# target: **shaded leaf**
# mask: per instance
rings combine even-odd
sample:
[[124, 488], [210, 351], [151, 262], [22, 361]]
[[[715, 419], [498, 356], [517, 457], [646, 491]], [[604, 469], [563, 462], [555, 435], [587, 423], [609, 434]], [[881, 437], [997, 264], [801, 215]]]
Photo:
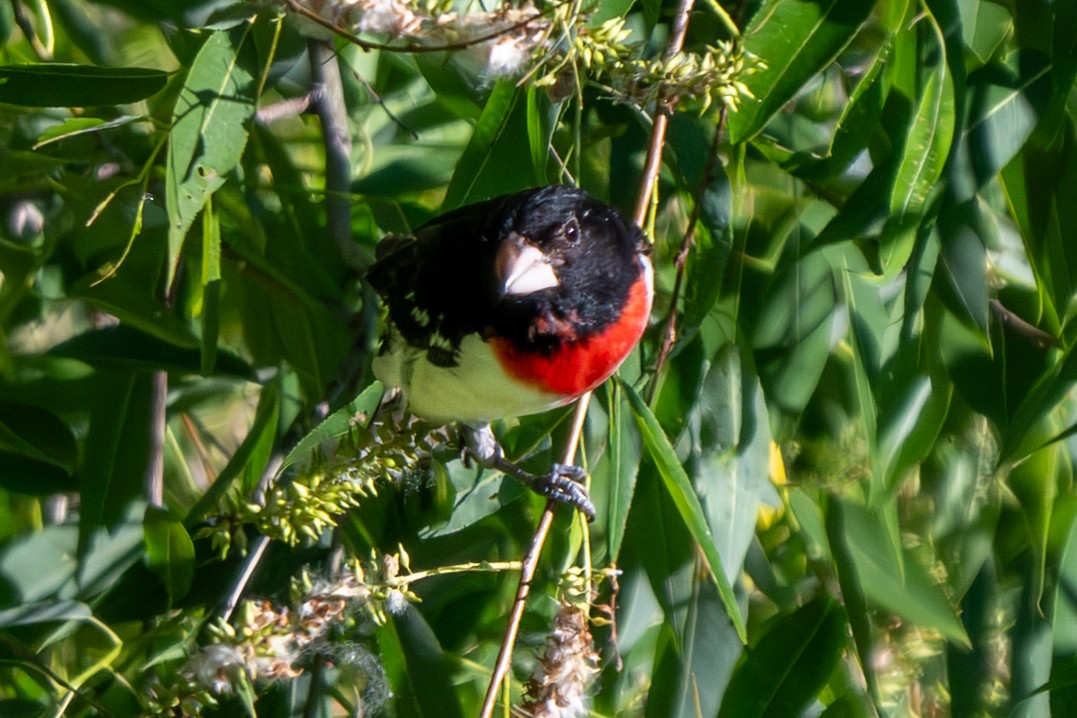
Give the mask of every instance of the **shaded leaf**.
[[165, 510], [151, 506], [146, 509], [144, 521], [146, 559], [149, 569], [163, 579], [171, 604], [182, 598], [189, 592], [194, 575], [195, 557], [193, 544], [182, 522]]
[[793, 613], [779, 618], [754, 647], [747, 652], [747, 660], [739, 666], [731, 681], [718, 718], [741, 718], [798, 716], [828, 681], [839, 663], [844, 646], [845, 624], [840, 607], [831, 599], [820, 596]]
[[739, 567], [726, 569], [723, 564], [712, 532], [706, 521], [704, 513], [686, 472], [653, 414], [639, 395], [630, 386], [622, 385], [635, 413], [644, 442], [661, 475], [664, 484], [694, 540], [700, 546], [715, 580], [727, 612], [742, 641], [746, 639], [746, 630], [744, 620], [732, 590], [730, 576], [739, 574]]
[[165, 86], [169, 74], [159, 70], [140, 68], [107, 68], [78, 64], [50, 63], [0, 66], [0, 102], [31, 107], [79, 107], [133, 103], [155, 94]]

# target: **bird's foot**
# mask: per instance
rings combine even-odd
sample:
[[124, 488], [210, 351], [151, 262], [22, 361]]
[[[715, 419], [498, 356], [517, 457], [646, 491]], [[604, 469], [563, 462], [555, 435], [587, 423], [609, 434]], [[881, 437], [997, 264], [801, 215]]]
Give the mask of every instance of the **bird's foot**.
[[470, 452], [481, 465], [499, 470], [516, 479], [532, 490], [548, 499], [571, 506], [585, 515], [589, 521], [593, 521], [597, 513], [586, 489], [581, 482], [586, 478], [586, 472], [580, 467], [572, 465], [553, 464], [549, 473], [538, 475], [528, 472], [506, 459], [489, 426], [477, 427], [465, 427], [464, 434]]
[[586, 478], [586, 473], [581, 467], [554, 463], [549, 473], [541, 475], [532, 474], [502, 458], [493, 467], [515, 478], [535, 492], [551, 500], [571, 506], [585, 515], [589, 521], [594, 521], [596, 513], [594, 506], [585, 487], [580, 482]]

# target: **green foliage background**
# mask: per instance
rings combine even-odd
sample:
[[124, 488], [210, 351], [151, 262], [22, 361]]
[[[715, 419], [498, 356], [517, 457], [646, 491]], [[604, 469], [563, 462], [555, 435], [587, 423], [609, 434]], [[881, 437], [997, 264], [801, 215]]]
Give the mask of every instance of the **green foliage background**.
[[[710, 0], [694, 7], [686, 50], [734, 38], [721, 19], [726, 12], [743, 30], [742, 47], [764, 64], [739, 77], [753, 95], [728, 115], [690, 101], [672, 119], [653, 217], [658, 296], [652, 329], [618, 379], [595, 394], [582, 447], [600, 517], [589, 529], [561, 510], [533, 586], [508, 696], [517, 705], [573, 568], [619, 568], [617, 582], [599, 581], [593, 630], [602, 668], [592, 692], [595, 716], [1070, 716], [1077, 702], [1077, 510], [1073, 485], [1077, 191], [1077, 3], [1040, 0]], [[443, 209], [536, 184], [569, 180], [629, 211], [637, 195], [651, 121], [579, 71], [583, 93], [556, 100], [534, 84], [488, 78], [453, 53], [402, 53], [306, 39], [299, 20], [272, 7], [221, 2], [18, 0], [0, 7], [0, 715], [137, 715], [177, 704], [180, 670], [205, 642], [254, 545], [267, 545], [245, 594], [287, 605], [292, 577], [329, 575], [334, 558], [406, 553], [405, 570], [436, 574], [409, 584], [416, 600], [377, 619], [352, 614], [333, 634], [329, 654], [303, 655], [302, 676], [238, 686], [204, 714], [476, 716], [515, 593], [515, 572], [491, 569], [522, 557], [543, 502], [507, 481], [463, 465], [441, 435], [399, 448], [402, 465], [381, 458], [334, 530], [288, 489], [372, 446], [347, 420], [380, 392], [367, 372], [378, 312], [358, 278], [383, 233], [407, 231]], [[327, 61], [339, 69], [352, 146], [342, 185], [316, 116], [286, 109], [319, 79]], [[498, 426], [509, 453], [538, 468], [557, 458], [569, 424], [564, 411]], [[656, 0], [602, 0], [594, 21], [623, 16], [645, 54], [659, 54], [676, 6]], [[259, 525], [260, 483], [315, 425], [326, 396], [337, 413], [280, 470], [284, 519]], [[306, 521], [318, 538], [280, 534], [281, 521]], [[658, 363], [670, 313], [678, 331], [668, 359]], [[335, 435], [340, 445], [311, 460], [309, 448]], [[344, 201], [349, 222], [334, 227], [332, 203]]]

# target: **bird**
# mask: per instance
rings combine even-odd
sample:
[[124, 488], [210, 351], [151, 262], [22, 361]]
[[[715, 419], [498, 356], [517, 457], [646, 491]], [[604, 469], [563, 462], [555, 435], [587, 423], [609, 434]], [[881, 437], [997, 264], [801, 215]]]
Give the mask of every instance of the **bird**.
[[642, 231], [614, 207], [567, 185], [548, 185], [501, 196], [453, 210], [418, 227], [411, 235], [388, 234], [376, 245], [375, 261], [365, 276], [387, 308], [387, 327], [372, 372], [388, 389], [401, 391], [412, 414], [439, 424], [460, 423], [470, 453], [483, 466], [501, 470], [546, 497], [573, 506], [593, 521], [595, 509], [581, 481], [586, 476], [580, 467], [554, 464], [547, 475], [533, 475], [507, 460], [489, 425], [495, 420], [544, 412], [570, 403], [607, 380], [632, 351], [647, 327], [654, 294], [650, 244]]

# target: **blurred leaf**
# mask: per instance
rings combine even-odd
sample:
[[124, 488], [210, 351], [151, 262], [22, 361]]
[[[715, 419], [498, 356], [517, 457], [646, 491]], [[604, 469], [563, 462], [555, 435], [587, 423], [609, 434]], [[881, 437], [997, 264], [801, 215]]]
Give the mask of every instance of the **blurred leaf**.
[[247, 40], [248, 27], [243, 26], [230, 32], [218, 31], [210, 34], [189, 70], [183, 90], [176, 102], [168, 149], [166, 183], [166, 205], [169, 216], [169, 251], [167, 284], [171, 286], [183, 242], [190, 227], [210, 196], [221, 187], [240, 161], [248, 136], [247, 126], [254, 115], [256, 100], [255, 73], [252, 59], [253, 47]]
[[1012, 470], [1007, 479], [1007, 484], [1021, 505], [1023, 521], [1026, 525], [1032, 558], [1027, 564], [1029, 584], [1026, 588], [1036, 606], [1040, 606], [1044, 592], [1048, 541], [1051, 525], [1052, 511], [1057, 489], [1056, 484], [1061, 468], [1061, 444], [1054, 443], [1034, 452]]
[[487, 99], [480, 117], [474, 128], [473, 134], [457, 164], [452, 179], [449, 183], [441, 209], [445, 212], [467, 204], [469, 200], [482, 199], [471, 195], [475, 182], [492, 156], [491, 152], [506, 125], [518, 99], [518, 91], [514, 82], [502, 80], [497, 83]]
[[[705, 515], [689, 479], [656, 419], [641, 397], [629, 385], [622, 385], [635, 413], [645, 445], [659, 470], [661, 477], [687, 528], [705, 556], [726, 610], [742, 641], [746, 639], [744, 620], [730, 585], [730, 574], [723, 565], [713, 534], [705, 519]], [[739, 568], [730, 567], [733, 577], [739, 573]]]
[[686, 609], [686, 621], [680, 641], [669, 640], [661, 646], [648, 696], [645, 716], [660, 716], [664, 718], [693, 718], [700, 715], [715, 715], [743, 647], [727, 617], [714, 583], [696, 582]]
[[4, 579], [3, 605], [33, 604], [53, 598], [73, 598], [75, 594], [73, 579], [77, 568], [78, 530], [74, 525], [56, 525], [47, 527], [40, 531], [20, 537], [0, 549], [0, 574]]
[[[77, 359], [93, 366], [106, 369], [144, 371], [162, 370], [179, 373], [198, 374], [201, 369], [201, 355], [198, 349], [169, 343], [122, 324], [80, 334], [52, 348], [49, 353], [53, 356]], [[218, 374], [250, 379], [254, 379], [254, 372], [247, 364], [233, 354], [221, 352], [216, 363]]]
[[714, 527], [715, 541], [725, 566], [741, 566], [755, 532], [761, 493], [768, 481], [771, 438], [765, 401], [758, 380], [742, 362], [738, 349], [733, 345], [726, 345], [716, 358], [703, 385], [699, 403], [693, 408], [689, 420], [692, 430], [692, 474], [699, 499], [710, 526]]
[[[609, 446], [596, 468], [590, 472], [599, 491], [608, 491], [607, 506], [607, 539], [609, 547], [609, 559], [613, 562], [617, 561], [625, 531], [629, 511], [634, 494], [641, 453], [638, 429], [630, 419], [628, 406], [618, 382], [611, 382], [609, 386]], [[592, 488], [592, 494], [597, 498], [596, 488]]]
[[193, 543], [182, 523], [169, 512], [149, 505], [146, 509], [144, 521], [146, 558], [149, 568], [163, 579], [171, 604], [183, 598], [189, 592], [194, 575], [195, 556]]
[[154, 392], [150, 373], [104, 377], [101, 382], [103, 390], [91, 415], [80, 479], [81, 504], [79, 518], [81, 538], [86, 541], [92, 531], [103, 526], [111, 527], [119, 523], [132, 503], [143, 496], [150, 455], [152, 418], [154, 407]]
[[51, 622], [82, 621], [91, 619], [93, 615], [91, 608], [87, 604], [77, 601], [60, 601], [55, 603], [43, 602], [26, 604], [15, 608], [0, 611], [0, 627], [8, 628], [21, 625], [28, 625]]
[[969, 639], [942, 587], [928, 571], [914, 558], [906, 558], [895, 553], [895, 546], [878, 514], [853, 503], [845, 503], [844, 542], [856, 571], [856, 581], [862, 587], [867, 600], [918, 625], [934, 628], [951, 641], [965, 647], [970, 645]]
[[1013, 32], [1013, 19], [1007, 8], [1000, 4], [978, 0], [960, 0], [957, 4], [961, 13], [963, 37], [965, 43], [979, 65], [986, 64], [1005, 41], [1008, 35]]
[[821, 251], [810, 252], [798, 262], [789, 264], [773, 281], [767, 292], [752, 334], [752, 342], [757, 354], [760, 374], [770, 400], [784, 410], [795, 413], [803, 409], [815, 389], [828, 358], [835, 324], [840, 319], [836, 312], [835, 280], [829, 257]]
[[1062, 554], [1059, 561], [1059, 573], [1052, 607], [1051, 620], [1053, 635], [1053, 643], [1055, 651], [1061, 654], [1077, 655], [1077, 522], [1071, 518]]
[[718, 716], [741, 718], [791, 716], [800, 715], [828, 681], [839, 664], [845, 640], [845, 624], [840, 607], [832, 599], [820, 597], [774, 622], [757, 644], [747, 652], [747, 660], [739, 666], [731, 681]]
[[[245, 475], [248, 479], [243, 487], [244, 492], [252, 490], [268, 463], [276, 439], [280, 408], [280, 395], [273, 385], [269, 385], [262, 391], [251, 428], [224, 468], [217, 476], [209, 488], [188, 513], [184, 523], [188, 526], [193, 526], [212, 512], [227, 493], [237, 478]], [[296, 460], [293, 456], [299, 451], [298, 445], [285, 459], [279, 471], [283, 471]]]
[[748, 99], [729, 119], [730, 140], [736, 144], [749, 140], [784, 106], [790, 101], [808, 79], [825, 69], [852, 39], [871, 12], [872, 4], [855, 0], [805, 0], [781, 1], [771, 0], [755, 14], [744, 34], [744, 49], [764, 61], [767, 66], [743, 79], [755, 99]]
[[939, 268], [953, 291], [944, 295], [952, 298], [950, 303], [956, 315], [970, 322], [986, 337], [988, 332], [988, 296], [987, 277], [984, 269], [987, 264], [987, 252], [979, 231], [983, 221], [977, 202], [973, 200], [943, 214], [938, 226], [942, 241]]
[[88, 117], [77, 117], [71, 118], [49, 128], [40, 135], [33, 149], [37, 149], [48, 144], [69, 138], [86, 134], [100, 132], [110, 129], [123, 126], [143, 119], [137, 116], [125, 115], [109, 121]]
[[[1014, 77], [999, 72], [993, 68], [984, 68], [968, 77], [970, 99], [969, 118], [959, 139], [961, 149], [968, 152], [977, 185], [982, 185], [994, 179], [1000, 170], [1008, 164], [1019, 151], [1033, 131], [1039, 118], [1028, 97], [1044, 79], [1051, 69], [1045, 65], [1036, 66], [1030, 57], [1022, 65], [1022, 76]], [[984, 7], [992, 7], [993, 3], [981, 2]]]
[[463, 715], [454, 687], [450, 681], [447, 660], [432, 630], [415, 607], [409, 607], [399, 615], [394, 616], [393, 623], [406, 660], [409, 677], [410, 696], [417, 708], [415, 715], [433, 718], [450, 718]]
[[6, 404], [0, 406], [0, 486], [10, 491], [38, 495], [44, 495], [76, 488], [72, 476], [77, 456], [77, 447], [71, 429], [59, 417], [36, 406]]
[[722, 277], [731, 252], [732, 234], [732, 189], [728, 177], [719, 165], [713, 169], [714, 177], [705, 188], [700, 201], [700, 224], [688, 256], [685, 271], [684, 310], [679, 322], [678, 330], [681, 340], [691, 338], [717, 301], [722, 285]]
[[87, 65], [52, 63], [0, 66], [0, 102], [29, 107], [80, 107], [134, 103], [155, 94], [165, 86], [169, 74], [159, 70], [140, 68], [106, 68]]

